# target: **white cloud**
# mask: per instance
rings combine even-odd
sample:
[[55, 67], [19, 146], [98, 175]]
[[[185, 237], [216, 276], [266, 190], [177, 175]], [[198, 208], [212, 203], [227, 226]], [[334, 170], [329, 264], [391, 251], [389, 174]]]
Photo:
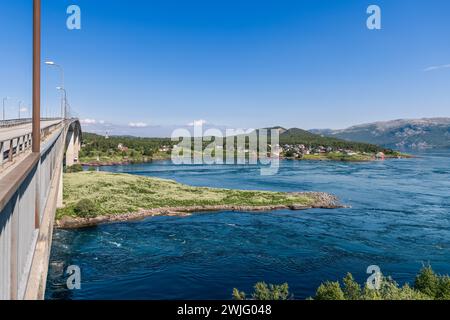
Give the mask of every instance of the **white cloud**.
[[104, 120], [100, 120], [99, 123], [100, 124], [105, 124], [105, 121]]
[[20, 112], [23, 113], [29, 112], [28, 111], [28, 109], [24, 107], [25, 108], [20, 108]]
[[98, 122], [94, 119], [92, 119], [86, 118], [88, 119], [84, 119], [80, 120], [81, 124], [90, 125], [95, 124]]
[[201, 120], [196, 120], [188, 124], [188, 126], [202, 126], [206, 124], [207, 122], [206, 120], [200, 119]]
[[148, 124], [147, 124], [143, 122], [132, 122], [128, 124], [130, 125], [128, 126], [135, 128], [143, 128], [148, 127]]
[[450, 68], [450, 64], [445, 64], [447, 65], [442, 65], [427, 67], [429, 68], [424, 69], [425, 72], [428, 72], [437, 70]]

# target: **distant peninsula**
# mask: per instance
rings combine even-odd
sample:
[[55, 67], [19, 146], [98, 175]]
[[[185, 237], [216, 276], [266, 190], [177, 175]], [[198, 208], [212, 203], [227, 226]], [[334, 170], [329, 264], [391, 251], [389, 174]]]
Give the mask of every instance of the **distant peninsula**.
[[[279, 127], [267, 128], [279, 131], [280, 156], [282, 159], [348, 161], [353, 162], [381, 160], [396, 158], [409, 158], [409, 155], [387, 148], [368, 143], [354, 142], [312, 133], [298, 128], [286, 129]], [[83, 136], [83, 144], [80, 153], [79, 163], [85, 166], [97, 166], [120, 165], [149, 162], [157, 160], [170, 160], [173, 148], [177, 143], [168, 138], [146, 138], [126, 136], [103, 136], [86, 132]]]

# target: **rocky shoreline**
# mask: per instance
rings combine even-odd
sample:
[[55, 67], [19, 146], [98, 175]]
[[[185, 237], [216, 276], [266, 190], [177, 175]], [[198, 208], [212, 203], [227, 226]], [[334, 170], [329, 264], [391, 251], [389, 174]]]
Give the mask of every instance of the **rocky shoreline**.
[[177, 207], [157, 208], [121, 214], [109, 215], [104, 215], [91, 218], [85, 218], [65, 216], [55, 222], [55, 227], [62, 229], [74, 229], [92, 227], [102, 224], [140, 220], [148, 217], [163, 216], [171, 216], [184, 217], [189, 216], [193, 213], [209, 212], [228, 211], [259, 212], [279, 210], [304, 210], [317, 208], [326, 209], [334, 209], [348, 207], [343, 205], [339, 202], [338, 198], [330, 194], [319, 192], [298, 192], [290, 194], [301, 195], [307, 195], [315, 200], [313, 205], [282, 205], [260, 206], [247, 206], [225, 205], [201, 206]]

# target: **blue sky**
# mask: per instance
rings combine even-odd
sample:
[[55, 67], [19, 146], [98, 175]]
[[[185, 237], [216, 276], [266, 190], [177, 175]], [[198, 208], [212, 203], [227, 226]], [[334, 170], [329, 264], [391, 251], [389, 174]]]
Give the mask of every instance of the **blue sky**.
[[[221, 0], [163, 1], [113, 0], [43, 0], [43, 59], [51, 59], [63, 65], [66, 73], [66, 86], [71, 104], [81, 118], [118, 124], [127, 127], [130, 123], [152, 126], [171, 126], [184, 125], [201, 118], [211, 124], [236, 127], [261, 127], [275, 125], [306, 128], [341, 128], [360, 123], [403, 118], [450, 116], [450, 18], [450, 0], [371, 0], [299, 0], [287, 1]], [[31, 105], [31, 0], [7, 0], [0, 4], [0, 69], [0, 95], [16, 97]], [[58, 71], [43, 66], [43, 112], [52, 115], [59, 111]], [[382, 8], [382, 31], [371, 31], [366, 28], [366, 8], [372, 3]], [[71, 4], [78, 4], [82, 11], [82, 30], [71, 31], [66, 28], [66, 8]], [[8, 116], [17, 115], [17, 101], [7, 101]], [[435, 66], [448, 66], [427, 70]]]

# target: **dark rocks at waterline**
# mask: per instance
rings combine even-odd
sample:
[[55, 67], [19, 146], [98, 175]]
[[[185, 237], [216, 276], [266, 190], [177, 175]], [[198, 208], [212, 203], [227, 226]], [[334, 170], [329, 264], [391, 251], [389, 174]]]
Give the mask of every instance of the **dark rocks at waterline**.
[[183, 217], [191, 215], [193, 213], [226, 211], [243, 212], [262, 212], [280, 210], [305, 210], [315, 208], [330, 209], [345, 208], [336, 196], [330, 194], [319, 192], [295, 192], [294, 194], [298, 196], [307, 196], [315, 201], [310, 205], [297, 204], [289, 205], [250, 206], [240, 205], [222, 205], [200, 206], [158, 208], [121, 214], [104, 215], [91, 218], [85, 218], [66, 216], [56, 221], [55, 227], [65, 229], [71, 229], [91, 227], [101, 224], [127, 221], [140, 220], [148, 217], [161, 216], [172, 216]]

